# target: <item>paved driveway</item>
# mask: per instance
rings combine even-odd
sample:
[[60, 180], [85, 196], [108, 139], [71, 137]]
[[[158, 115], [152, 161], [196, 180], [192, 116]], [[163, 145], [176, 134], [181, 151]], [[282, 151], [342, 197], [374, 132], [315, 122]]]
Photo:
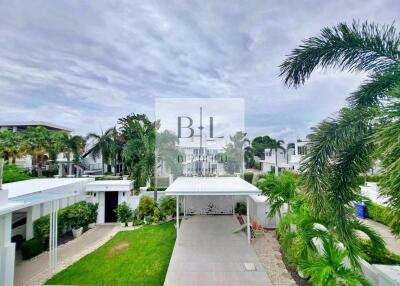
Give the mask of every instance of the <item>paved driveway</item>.
[[[208, 286], [219, 285], [232, 285], [267, 286], [272, 285], [267, 275], [259, 261], [252, 246], [248, 245], [246, 240], [246, 236], [244, 232], [234, 234], [231, 232], [239, 226], [237, 219], [232, 216], [194, 216], [182, 221], [178, 240], [175, 245], [169, 266], [164, 286], [193, 286], [204, 285]], [[252, 271], [245, 268], [245, 263], [253, 264], [256, 269]]]

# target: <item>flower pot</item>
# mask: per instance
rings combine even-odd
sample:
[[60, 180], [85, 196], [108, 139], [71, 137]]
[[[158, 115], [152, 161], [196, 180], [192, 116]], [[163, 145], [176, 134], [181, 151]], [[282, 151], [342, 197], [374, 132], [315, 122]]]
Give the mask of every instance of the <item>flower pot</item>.
[[72, 229], [73, 237], [76, 238], [82, 235], [83, 229], [83, 227], [79, 227], [81, 228]]
[[125, 227], [126, 226], [125, 222], [122, 222], [120, 223], [121, 227]]
[[128, 222], [127, 225], [128, 227], [132, 227], [133, 226], [133, 222]]
[[88, 228], [93, 229], [94, 228], [96, 224], [94, 223], [89, 223], [88, 226]]

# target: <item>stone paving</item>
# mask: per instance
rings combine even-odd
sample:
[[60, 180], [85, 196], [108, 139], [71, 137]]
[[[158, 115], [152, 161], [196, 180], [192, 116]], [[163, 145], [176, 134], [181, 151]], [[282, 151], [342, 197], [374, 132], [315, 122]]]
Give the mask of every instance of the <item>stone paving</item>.
[[386, 243], [386, 247], [393, 252], [398, 255], [400, 255], [400, 239], [397, 238], [392, 234], [387, 226], [369, 219], [363, 219], [362, 222], [376, 230], [383, 238]]
[[169, 266], [164, 286], [178, 286], [183, 285], [188, 286], [220, 286], [224, 285], [237, 286], [267, 286], [272, 285], [252, 246], [247, 243], [245, 232], [240, 232], [236, 234], [231, 232], [239, 227], [239, 223], [235, 217], [219, 215], [215, 216], [208, 215], [204, 216], [197, 215], [183, 220], [179, 232], [179, 237], [175, 245]]
[[261, 263], [266, 271], [271, 281], [273, 286], [296, 286], [296, 284], [287, 270], [282, 259], [280, 251], [279, 252], [280, 246], [275, 234], [275, 231], [267, 231], [264, 236], [256, 238], [253, 244], [255, 250], [259, 258]]
[[[131, 230], [135, 228], [123, 228], [118, 225], [99, 225], [92, 229], [86, 232], [80, 237], [58, 247], [58, 264], [54, 274], [66, 268], [86, 255], [97, 249], [113, 237], [117, 233], [122, 230]], [[29, 260], [16, 263], [15, 272], [14, 285], [20, 286], [21, 285], [42, 285], [52, 276], [49, 272], [49, 257], [48, 252], [45, 252]]]

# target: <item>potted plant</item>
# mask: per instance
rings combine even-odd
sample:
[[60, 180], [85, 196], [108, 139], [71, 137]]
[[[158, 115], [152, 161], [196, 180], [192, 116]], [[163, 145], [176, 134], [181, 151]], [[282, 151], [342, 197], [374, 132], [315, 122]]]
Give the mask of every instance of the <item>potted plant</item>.
[[132, 217], [128, 219], [127, 225], [128, 227], [132, 227], [133, 225], [133, 218]]
[[124, 227], [128, 221], [132, 216], [132, 211], [129, 207], [126, 202], [121, 203], [123, 204], [118, 205], [118, 206], [115, 210], [117, 217], [117, 221], [121, 223], [121, 227], [122, 225]]
[[70, 207], [67, 212], [66, 217], [72, 229], [73, 237], [76, 238], [82, 235], [84, 225], [85, 226], [86, 226], [89, 218], [89, 209], [86, 203], [87, 202], [79, 202]]
[[89, 210], [89, 214], [88, 223], [89, 221], [88, 227], [90, 228], [94, 228], [97, 220], [97, 216], [98, 204], [96, 203], [88, 203], [87, 205]]

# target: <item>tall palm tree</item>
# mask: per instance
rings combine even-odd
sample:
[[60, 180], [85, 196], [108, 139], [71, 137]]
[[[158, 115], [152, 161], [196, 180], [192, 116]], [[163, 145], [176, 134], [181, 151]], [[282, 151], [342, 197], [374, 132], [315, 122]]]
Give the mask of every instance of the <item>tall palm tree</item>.
[[[368, 73], [368, 79], [348, 98], [349, 108], [342, 109], [337, 116], [324, 121], [315, 128], [309, 137], [308, 152], [301, 168], [304, 175], [303, 183], [311, 203], [312, 210], [318, 215], [332, 219], [335, 223], [340, 237], [347, 245], [351, 245], [356, 237], [352, 224], [353, 209], [352, 204], [357, 198], [359, 190], [355, 179], [359, 174], [367, 171], [371, 164], [371, 155], [375, 147], [369, 138], [374, 133], [374, 129], [380, 121], [376, 120], [385, 116], [375, 111], [383, 105], [393, 104], [396, 99], [390, 92], [400, 81], [400, 36], [393, 25], [387, 26], [380, 26], [375, 24], [354, 22], [350, 25], [341, 22], [338, 26], [324, 28], [318, 36], [307, 39], [287, 57], [280, 67], [282, 76], [286, 85], [297, 87], [305, 82], [316, 68], [326, 69], [331, 68], [353, 71], [364, 72]], [[398, 193], [391, 192], [392, 197], [400, 198]], [[396, 147], [400, 149], [400, 143], [397, 139]], [[397, 219], [400, 223], [400, 210]], [[398, 174], [396, 181], [400, 181]]]
[[289, 143], [286, 148], [286, 160], [288, 164], [289, 162], [289, 150], [291, 149], [295, 149], [295, 143]]
[[109, 162], [110, 156], [110, 148], [112, 139], [111, 138], [115, 128], [114, 127], [107, 129], [104, 133], [102, 130], [100, 134], [93, 133], [89, 133], [86, 138], [88, 140], [94, 140], [94, 144], [92, 148], [92, 152], [91, 155], [93, 159], [97, 159], [101, 154], [102, 162], [102, 174], [104, 174], [104, 163]]
[[275, 175], [277, 176], [279, 174], [278, 165], [278, 149], [284, 150], [283, 151], [285, 155], [286, 151], [286, 150], [284, 146], [284, 141], [282, 140], [275, 140], [275, 139], [270, 143], [270, 147], [275, 150]]
[[38, 176], [42, 176], [42, 168], [47, 156], [47, 152], [54, 147], [55, 142], [54, 141], [54, 137], [52, 137], [52, 132], [47, 129], [43, 127], [37, 127], [33, 128], [28, 128], [23, 134], [23, 140], [26, 147], [27, 153], [32, 156], [33, 166], [36, 171]]
[[5, 130], [0, 132], [0, 156], [9, 161], [11, 159], [12, 164], [15, 164], [17, 158], [23, 156], [26, 150], [24, 145], [23, 138], [19, 133], [8, 130]]

